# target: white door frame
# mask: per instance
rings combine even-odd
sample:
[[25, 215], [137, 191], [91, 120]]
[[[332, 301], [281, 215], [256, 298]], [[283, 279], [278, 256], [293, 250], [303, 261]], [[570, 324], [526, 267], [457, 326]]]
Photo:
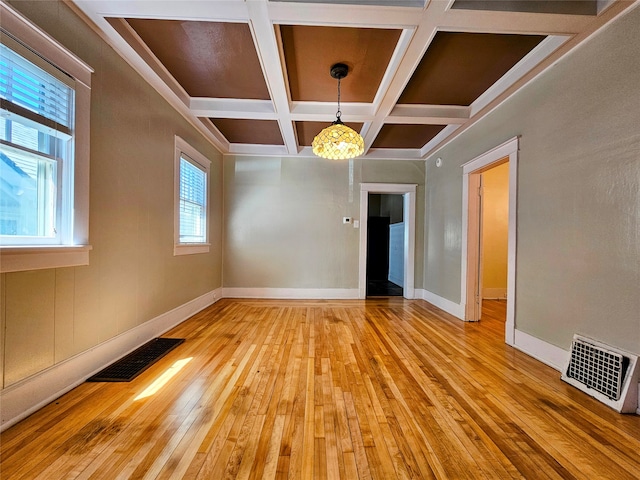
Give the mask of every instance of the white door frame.
[[359, 299], [366, 299], [366, 274], [367, 252], [368, 208], [369, 193], [384, 194], [403, 194], [404, 236], [404, 276], [403, 297], [409, 299], [413, 299], [415, 294], [415, 284], [414, 277], [416, 205], [416, 184], [361, 183], [360, 188], [361, 192], [360, 201], [360, 236], [359, 259]]
[[473, 180], [473, 175], [490, 168], [502, 162], [508, 157], [509, 167], [509, 205], [508, 238], [507, 294], [507, 316], [505, 326], [505, 342], [510, 345], [514, 345], [515, 341], [516, 246], [517, 218], [517, 175], [519, 139], [515, 137], [463, 165], [463, 198], [462, 235], [461, 304], [465, 313], [465, 320], [478, 320], [467, 316], [467, 301], [474, 301], [468, 298], [468, 292], [472, 282], [478, 282], [477, 275], [469, 275], [468, 271], [472, 270], [468, 264], [470, 258], [469, 253], [469, 201], [470, 184]]

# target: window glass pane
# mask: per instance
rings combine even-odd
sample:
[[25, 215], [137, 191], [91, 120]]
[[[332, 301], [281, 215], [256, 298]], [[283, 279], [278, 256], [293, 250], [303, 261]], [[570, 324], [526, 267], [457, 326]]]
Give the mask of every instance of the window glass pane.
[[179, 206], [180, 224], [180, 230], [179, 234], [181, 243], [206, 243], [206, 172], [199, 168], [184, 157], [180, 158], [180, 202]]
[[63, 157], [69, 141], [69, 137], [37, 123], [12, 114], [10, 118], [2, 118], [0, 122], [0, 139], [50, 156]]
[[0, 146], [0, 235], [32, 237], [56, 237], [57, 179], [57, 161], [4, 145]]
[[8, 122], [12, 125], [11, 134], [12, 143], [15, 143], [37, 151], [38, 149], [38, 130], [34, 128], [27, 127], [23, 125], [16, 122]]

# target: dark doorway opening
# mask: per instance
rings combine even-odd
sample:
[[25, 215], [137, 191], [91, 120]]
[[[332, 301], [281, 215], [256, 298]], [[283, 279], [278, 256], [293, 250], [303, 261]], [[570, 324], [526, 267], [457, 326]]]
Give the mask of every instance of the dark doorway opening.
[[366, 270], [367, 280], [366, 296], [403, 296], [404, 242], [404, 228], [403, 195], [397, 194], [370, 194], [368, 201], [367, 252], [367, 266]]

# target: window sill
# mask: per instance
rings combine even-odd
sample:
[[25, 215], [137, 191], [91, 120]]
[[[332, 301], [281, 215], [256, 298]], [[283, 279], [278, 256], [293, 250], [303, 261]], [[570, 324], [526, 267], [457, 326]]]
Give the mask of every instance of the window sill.
[[174, 245], [174, 256], [196, 254], [209, 253], [210, 249], [210, 243], [199, 243], [197, 244], [178, 244]]
[[73, 246], [4, 246], [0, 247], [0, 273], [24, 271], [65, 267], [89, 265], [89, 252], [93, 247], [90, 245], [75, 245]]

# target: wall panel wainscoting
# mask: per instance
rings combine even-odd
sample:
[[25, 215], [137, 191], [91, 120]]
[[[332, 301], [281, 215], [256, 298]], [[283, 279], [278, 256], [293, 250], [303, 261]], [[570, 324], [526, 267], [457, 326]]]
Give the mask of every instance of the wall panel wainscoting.
[[489, 315], [478, 323], [465, 323], [422, 300], [390, 299], [364, 300], [288, 300], [222, 299], [166, 333], [187, 340], [129, 383], [84, 383], [2, 433], [0, 464], [3, 478], [148, 478], [195, 479], [242, 478], [349, 479], [366, 478], [475, 479], [479, 478], [632, 479], [640, 472], [640, 416], [621, 415], [560, 380], [558, 372], [504, 343], [504, 319]]

